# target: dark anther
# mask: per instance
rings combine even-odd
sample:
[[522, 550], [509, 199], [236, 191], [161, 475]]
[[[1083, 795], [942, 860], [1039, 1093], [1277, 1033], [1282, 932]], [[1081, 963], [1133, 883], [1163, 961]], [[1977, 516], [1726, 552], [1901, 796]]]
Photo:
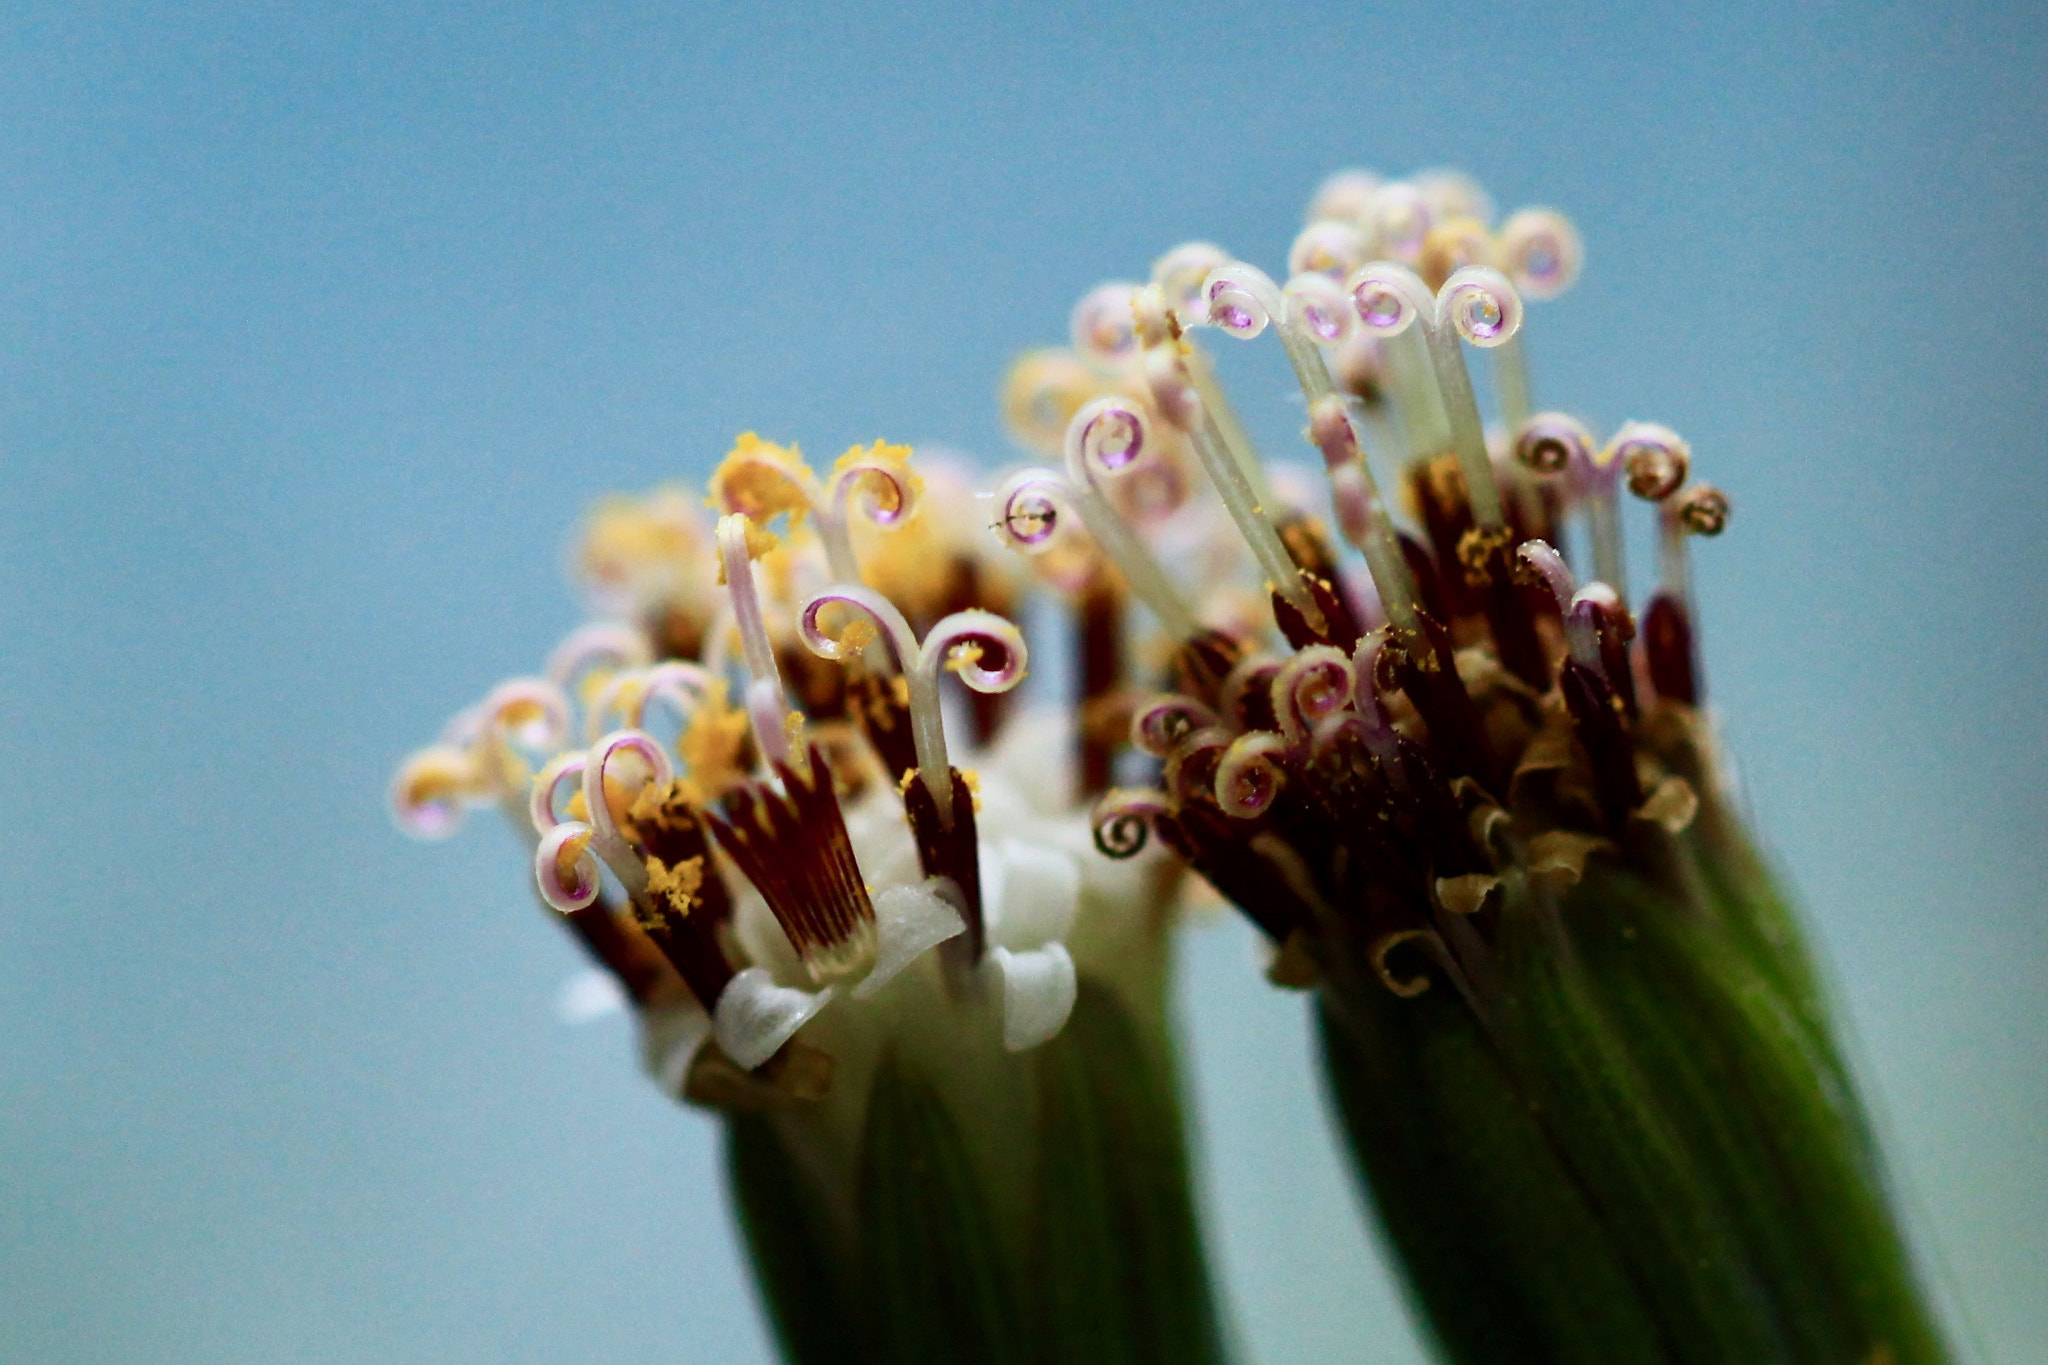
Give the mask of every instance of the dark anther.
[[1642, 625], [1645, 655], [1651, 682], [1659, 696], [1690, 706], [1698, 706], [1701, 694], [1691, 625], [1683, 605], [1669, 595], [1659, 594], [1652, 598], [1645, 612]]

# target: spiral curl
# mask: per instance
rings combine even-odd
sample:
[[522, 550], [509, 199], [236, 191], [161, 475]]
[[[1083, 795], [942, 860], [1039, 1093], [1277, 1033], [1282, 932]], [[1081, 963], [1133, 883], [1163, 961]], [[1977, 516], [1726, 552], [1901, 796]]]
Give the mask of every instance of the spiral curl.
[[895, 529], [916, 512], [921, 482], [908, 466], [909, 446], [892, 446], [878, 440], [869, 447], [851, 447], [834, 468], [826, 496], [842, 514], [849, 509], [858, 510], [864, 518], [881, 529]]
[[1602, 458], [1603, 463], [1619, 464], [1632, 494], [1647, 501], [1660, 501], [1677, 491], [1685, 481], [1690, 471], [1690, 446], [1669, 427], [1647, 422], [1627, 422], [1616, 432]]
[[451, 836], [465, 820], [474, 770], [469, 755], [452, 745], [440, 744], [424, 748], [409, 756], [395, 773], [389, 789], [389, 801], [393, 819], [402, 832], [421, 841], [437, 841]]
[[1147, 846], [1157, 819], [1171, 811], [1171, 804], [1165, 793], [1154, 789], [1111, 789], [1098, 798], [1090, 813], [1091, 831], [1096, 849], [1107, 858], [1122, 860], [1136, 856]]
[[1482, 348], [1499, 347], [1514, 339], [1523, 321], [1523, 304], [1511, 281], [1501, 272], [1485, 266], [1465, 266], [1450, 275], [1438, 295], [1439, 316], [1451, 324], [1466, 343]]
[[567, 694], [576, 695], [594, 678], [623, 670], [646, 667], [652, 660], [652, 649], [645, 632], [636, 626], [619, 622], [592, 622], [578, 628], [565, 637], [548, 657], [547, 678]]
[[1583, 246], [1576, 229], [1564, 216], [1548, 208], [1525, 208], [1511, 215], [1498, 229], [1498, 250], [1505, 270], [1526, 297], [1542, 301], [1559, 296], [1575, 282], [1583, 263]]
[[1168, 308], [1187, 326], [1207, 321], [1207, 310], [1203, 297], [1203, 285], [1211, 271], [1233, 259], [1217, 245], [1196, 241], [1174, 247], [1154, 261], [1151, 272], [1151, 280]]
[[1140, 285], [1119, 281], [1101, 284], [1085, 295], [1075, 306], [1070, 317], [1070, 336], [1074, 349], [1085, 361], [1104, 369], [1114, 371], [1127, 366], [1139, 353], [1140, 345], [1135, 326], [1134, 297]]
[[536, 883], [542, 899], [557, 912], [567, 914], [582, 910], [596, 901], [601, 889], [600, 871], [590, 850], [593, 834], [591, 826], [579, 821], [563, 821], [549, 829], [535, 849], [534, 860]]
[[999, 487], [995, 499], [999, 513], [991, 529], [1009, 547], [1021, 553], [1036, 555], [1049, 551], [1080, 519], [1072, 503], [1073, 489], [1065, 477], [1055, 471], [1036, 467], [1016, 472]]
[[970, 689], [983, 694], [999, 694], [1018, 686], [1027, 673], [1028, 653], [1022, 633], [1010, 620], [982, 609], [970, 609], [950, 614], [934, 624], [921, 644], [920, 665], [929, 669], [948, 668]]
[[528, 802], [529, 818], [536, 833], [545, 834], [564, 821], [556, 813], [558, 799], [564, 786], [581, 786], [586, 765], [586, 755], [579, 751], [558, 755], [548, 763], [534, 779]]
[[1219, 719], [1210, 708], [1182, 694], [1162, 694], [1140, 704], [1131, 715], [1130, 740], [1134, 747], [1154, 758], [1165, 759], [1194, 732], [1219, 725]]
[[1290, 278], [1282, 292], [1288, 319], [1296, 323], [1319, 343], [1326, 346], [1335, 346], [1347, 341], [1357, 329], [1357, 315], [1349, 303], [1340, 282], [1324, 272], [1298, 273]]
[[1267, 731], [1256, 731], [1239, 736], [1231, 742], [1218, 766], [1214, 782], [1216, 801], [1226, 814], [1242, 819], [1256, 818], [1270, 808], [1287, 781], [1287, 770], [1283, 763], [1291, 747], [1283, 736]]
[[1143, 407], [1134, 400], [1119, 396], [1104, 396], [1080, 407], [1069, 424], [1064, 445], [1070, 477], [1093, 487], [1098, 475], [1113, 478], [1129, 472], [1147, 456], [1151, 437], [1151, 423]]
[[1680, 523], [1688, 533], [1710, 537], [1720, 534], [1725, 528], [1732, 510], [1727, 497], [1716, 487], [1706, 484], [1694, 484], [1680, 493], [1675, 500], [1675, 510]]
[[631, 752], [648, 770], [646, 783], [666, 788], [673, 779], [673, 770], [663, 746], [645, 731], [624, 728], [604, 736], [589, 750], [582, 773], [583, 789], [594, 850], [631, 886], [640, 866], [639, 859], [619, 830], [607, 783], [612, 762], [621, 752]]
[[1405, 266], [1391, 261], [1375, 261], [1364, 266], [1347, 277], [1346, 288], [1360, 321], [1368, 332], [1384, 338], [1398, 335], [1420, 320], [1434, 316], [1436, 302], [1421, 279]]
[[1214, 325], [1240, 339], [1249, 340], [1261, 334], [1269, 324], [1285, 316], [1285, 303], [1273, 281], [1262, 271], [1243, 262], [1230, 262], [1211, 271], [1202, 285], [1208, 320]]
[[500, 683], [486, 697], [482, 705], [483, 732], [534, 754], [550, 753], [567, 741], [570, 731], [570, 708], [561, 688], [538, 678], [519, 678]]
[[1340, 649], [1325, 644], [1303, 648], [1285, 663], [1271, 682], [1273, 708], [1286, 736], [1296, 744], [1304, 743], [1319, 723], [1351, 706], [1354, 682], [1351, 659]]
[[1522, 466], [1539, 475], [1554, 476], [1576, 471], [1582, 476], [1591, 468], [1595, 450], [1593, 437], [1584, 424], [1569, 415], [1557, 412], [1543, 412], [1533, 416], [1516, 435], [1515, 457]]
[[1167, 758], [1162, 776], [1165, 787], [1177, 804], [1186, 805], [1193, 801], [1213, 799], [1213, 777], [1216, 766], [1234, 738], [1230, 731], [1219, 726], [1200, 729], [1186, 736]]

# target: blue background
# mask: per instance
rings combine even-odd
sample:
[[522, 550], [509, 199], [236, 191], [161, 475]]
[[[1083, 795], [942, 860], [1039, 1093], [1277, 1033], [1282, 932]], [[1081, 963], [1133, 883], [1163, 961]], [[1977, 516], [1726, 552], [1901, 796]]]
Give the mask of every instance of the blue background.
[[[1015, 350], [1058, 337], [1077, 294], [1197, 235], [1277, 267], [1317, 179], [1340, 165], [1468, 167], [1507, 205], [1553, 202], [1584, 227], [1588, 277], [1527, 331], [1544, 403], [1675, 425], [1737, 501], [1735, 525], [1701, 557], [1712, 687], [1768, 833], [1820, 924], [1915, 1206], [1987, 1358], [2024, 1363], [2048, 1356], [2048, 840], [2043, 801], [2045, 153], [2042, 11], [1917, 4], [1515, 14], [1463, 5], [963, 11], [909, 7], [689, 17], [662, 6], [116, 6], [15, 3], [0, 32], [0, 802], [11, 853], [0, 910], [0, 1359], [29, 1362], [749, 1362], [767, 1351], [715, 1182], [711, 1126], [652, 1097], [629, 1065], [621, 1020], [566, 1027], [551, 1003], [575, 956], [534, 914], [509, 835], [483, 821], [448, 848], [400, 841], [380, 805], [393, 761], [497, 677], [529, 669], [577, 613], [560, 571], [567, 529], [594, 493], [701, 474], [742, 427], [832, 450], [882, 434], [1005, 454], [992, 391]], [[1217, 1242], [1244, 1335], [1264, 1362], [1416, 1357], [1325, 1135], [1297, 998], [1267, 991], [1234, 924], [1192, 939], [1185, 984]], [[1292, 449], [1283, 369], [1231, 359], [1270, 448]]]

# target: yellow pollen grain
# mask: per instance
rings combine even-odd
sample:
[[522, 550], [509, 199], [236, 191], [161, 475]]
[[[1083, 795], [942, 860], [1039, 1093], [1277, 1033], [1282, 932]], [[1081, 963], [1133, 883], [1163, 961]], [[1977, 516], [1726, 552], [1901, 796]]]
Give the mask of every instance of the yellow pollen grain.
[[734, 446], [710, 477], [708, 505], [719, 511], [740, 513], [757, 525], [785, 512], [794, 527], [810, 509], [809, 489], [815, 481], [798, 448], [764, 441], [751, 431], [739, 435]]
[[972, 808], [977, 815], [982, 811], [981, 782], [978, 771], [974, 769], [959, 769], [960, 775], [971, 796]]
[[687, 916], [696, 903], [704, 878], [704, 859], [701, 855], [682, 860], [673, 867], [666, 866], [659, 858], [650, 855], [645, 861], [649, 893], [664, 899], [678, 915]]
[[784, 728], [789, 745], [794, 755], [800, 755], [804, 752], [806, 740], [804, 715], [800, 712], [792, 710], [785, 715]]
[[853, 617], [837, 636], [837, 643], [849, 654], [859, 652], [878, 638], [878, 633], [873, 623], [863, 616]]
[[749, 722], [743, 712], [726, 704], [722, 698], [708, 699], [692, 712], [687, 725], [677, 740], [677, 750], [694, 784], [707, 796], [718, 797], [745, 778], [740, 759], [746, 740]]

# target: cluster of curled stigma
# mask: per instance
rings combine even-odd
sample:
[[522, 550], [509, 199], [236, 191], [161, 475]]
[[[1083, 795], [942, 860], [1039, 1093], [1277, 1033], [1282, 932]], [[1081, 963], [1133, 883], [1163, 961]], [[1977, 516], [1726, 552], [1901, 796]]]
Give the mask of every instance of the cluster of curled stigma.
[[539, 676], [504, 682], [399, 768], [390, 795], [400, 827], [427, 839], [450, 834], [471, 806], [498, 805], [528, 841], [537, 895], [613, 976], [643, 1018], [649, 1067], [672, 1093], [717, 1104], [786, 1094], [814, 1097], [830, 1084], [831, 1057], [795, 1038], [811, 1020], [851, 1012], [896, 980], [927, 973], [955, 1005], [992, 1011], [1008, 1048], [1029, 1048], [1058, 1032], [1075, 997], [1075, 970], [1061, 938], [1074, 912], [1078, 880], [1059, 849], [1007, 837], [990, 846], [975, 771], [955, 766], [947, 729], [966, 728], [974, 752], [985, 752], [1009, 721], [1007, 695], [1026, 675], [1027, 647], [1014, 624], [981, 606], [1014, 598], [1012, 563], [986, 534], [970, 491], [952, 471], [913, 472], [907, 446], [855, 447], [821, 480], [795, 451], [746, 434], [710, 479], [715, 527], [680, 489], [599, 504], [577, 548], [577, 568], [603, 618], [571, 633]]
[[[1275, 945], [1274, 979], [1308, 985], [1341, 959], [1405, 996], [1444, 976], [1468, 993], [1504, 898], [1572, 885], [1588, 863], [1692, 822], [1709, 767], [1687, 566], [1689, 536], [1717, 534], [1729, 513], [1721, 493], [1691, 479], [1688, 445], [1667, 427], [1628, 421], [1601, 440], [1579, 419], [1535, 408], [1520, 338], [1525, 300], [1554, 298], [1577, 277], [1581, 245], [1560, 214], [1527, 208], [1496, 223], [1483, 191], [1450, 171], [1392, 181], [1348, 171], [1326, 181], [1289, 253], [1285, 283], [1205, 242], [1168, 250], [1144, 282], [1101, 285], [1074, 309], [1070, 346], [1026, 354], [1005, 381], [1004, 416], [1018, 442], [1046, 459], [978, 495], [965, 471], [880, 442], [851, 449], [821, 478], [794, 450], [745, 434], [710, 478], [711, 519], [679, 488], [599, 504], [575, 555], [598, 620], [565, 639], [542, 676], [505, 682], [402, 765], [391, 790], [399, 825], [422, 838], [449, 834], [471, 806], [498, 805], [529, 842], [538, 897], [615, 977], [644, 1020], [649, 1066], [671, 1092], [711, 1102], [823, 1092], [832, 1060], [804, 1042], [894, 982], [919, 983], [947, 1008], [984, 1010], [1010, 1049], [1035, 1047], [1062, 1028], [1078, 987], [1066, 940], [1088, 884], [1170, 898], [1183, 865], [1240, 908]], [[1321, 479], [1261, 459], [1199, 340], [1205, 327], [1244, 341], [1275, 333], [1301, 389]], [[1019, 616], [1034, 591], [1067, 623], [1057, 728], [1033, 733], [1012, 691], [1027, 669]], [[1661, 526], [1660, 582], [1639, 615], [1631, 611], [1621, 548], [1624, 487]], [[1383, 499], [1375, 464], [1397, 479], [1401, 517]], [[948, 731], [984, 768], [955, 767]]]
[[[1075, 307], [1070, 346], [1024, 356], [1007, 382], [1006, 415], [1021, 440], [1065, 461], [1014, 475], [997, 494], [998, 533], [1024, 553], [1102, 567], [1162, 632], [1157, 693], [1129, 695], [1117, 710], [1131, 750], [1093, 809], [1096, 847], [1116, 859], [1167, 846], [1271, 938], [1275, 980], [1307, 985], [1338, 963], [1405, 996], [1446, 978], [1469, 996], [1505, 898], [1562, 894], [1596, 857], [1620, 858], [1693, 822], [1708, 773], [1686, 546], [1723, 528], [1729, 508], [1717, 489], [1692, 480], [1688, 444], [1663, 425], [1627, 421], [1602, 439], [1578, 418], [1535, 408], [1521, 337], [1525, 301], [1554, 298], [1576, 279], [1582, 252], [1572, 225], [1550, 209], [1523, 209], [1496, 223], [1483, 190], [1452, 171], [1393, 181], [1348, 171], [1326, 181], [1289, 253], [1285, 283], [1207, 243], [1182, 244], [1157, 259], [1148, 282], [1101, 285]], [[1242, 341], [1276, 334], [1306, 402], [1306, 436], [1327, 477], [1288, 479], [1267, 470], [1225, 397], [1200, 337], [1204, 327]], [[1631, 610], [1622, 552], [1623, 487], [1661, 526], [1661, 580], [1639, 614]], [[1399, 519], [1383, 498], [1374, 465], [1395, 473]]]

